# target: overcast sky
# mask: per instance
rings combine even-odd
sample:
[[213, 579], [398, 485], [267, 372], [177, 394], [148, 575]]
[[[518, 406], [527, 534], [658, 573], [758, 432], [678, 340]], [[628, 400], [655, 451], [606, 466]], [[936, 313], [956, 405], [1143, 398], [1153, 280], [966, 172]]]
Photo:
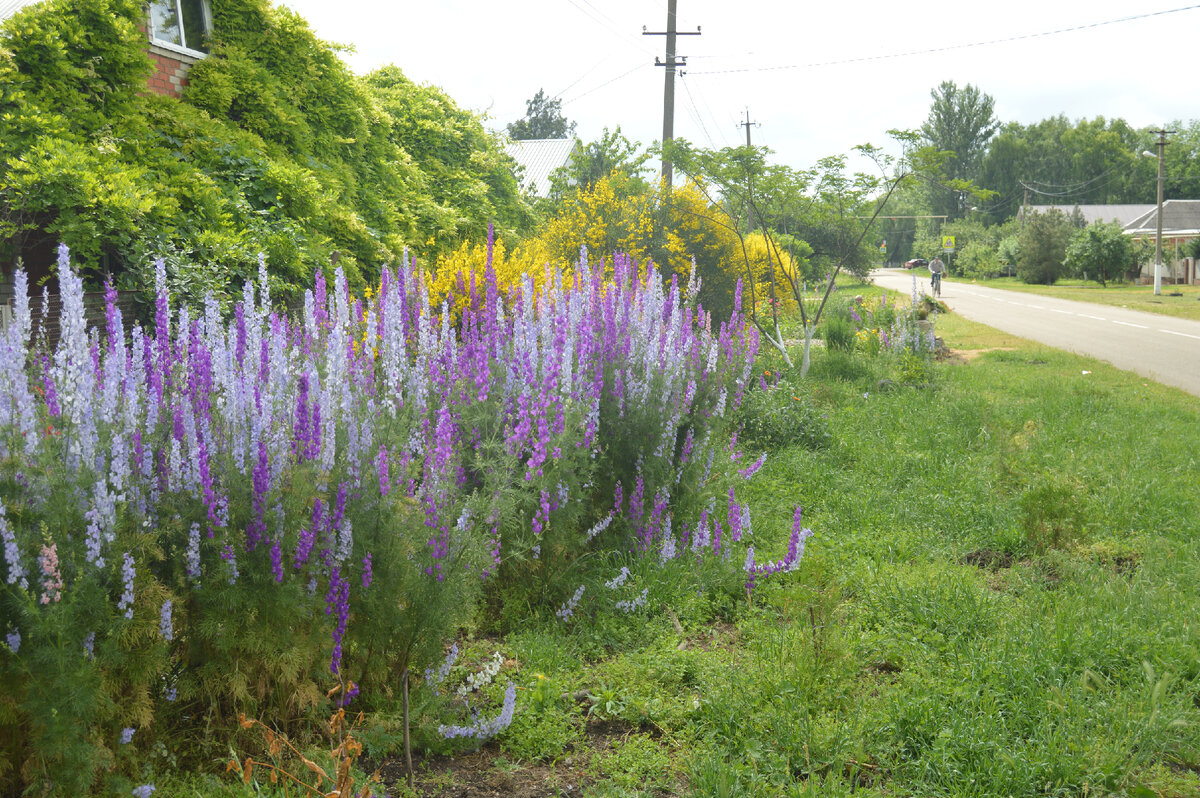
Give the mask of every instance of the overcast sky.
[[[1030, 123], [1061, 113], [1070, 118], [1120, 117], [1137, 127], [1199, 117], [1198, 100], [1200, 7], [1180, 0], [1069, 0], [822, 2], [791, 0], [678, 0], [678, 30], [703, 33], [679, 38], [678, 51], [689, 63], [676, 83], [675, 134], [703, 146], [731, 146], [746, 140], [741, 122], [748, 107], [754, 143], [773, 148], [775, 161], [804, 169], [826, 155], [845, 154], [857, 143], [886, 144], [888, 128], [918, 128], [929, 112], [930, 90], [945, 80], [974, 84], [993, 97], [999, 120]], [[281, 0], [307, 19], [319, 38], [356, 48], [342, 57], [360, 74], [391, 62], [413, 80], [442, 87], [460, 106], [486, 114], [486, 125], [497, 130], [524, 115], [526, 101], [540, 89], [562, 99], [564, 115], [578, 123], [577, 133], [585, 142], [618, 125], [629, 138], [647, 145], [662, 138], [663, 69], [653, 63], [664, 56], [665, 36], [642, 36], [642, 30], [665, 31], [667, 0], [447, 0], [384, 2], [377, 0]]]

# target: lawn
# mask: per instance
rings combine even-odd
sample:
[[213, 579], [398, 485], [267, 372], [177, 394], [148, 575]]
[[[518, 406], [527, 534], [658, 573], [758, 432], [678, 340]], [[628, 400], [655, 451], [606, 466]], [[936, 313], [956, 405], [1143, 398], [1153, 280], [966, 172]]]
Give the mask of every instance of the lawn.
[[[815, 534], [799, 569], [763, 583], [748, 597], [739, 590], [679, 591], [655, 561], [633, 557], [581, 566], [610, 575], [624, 564], [661, 599], [640, 614], [584, 617], [565, 622], [532, 605], [470, 630], [462, 656], [482, 662], [499, 650], [520, 689], [515, 722], [500, 738], [463, 757], [419, 757], [415, 790], [399, 782], [398, 714], [368, 717], [361, 734], [369, 764], [391, 781], [389, 794], [797, 796], [1194, 796], [1200, 793], [1200, 591], [1197, 583], [1200, 417], [1193, 398], [1103, 364], [1026, 342], [950, 315], [939, 318], [938, 331], [955, 354], [906, 386], [885, 360], [818, 351], [808, 380], [785, 376], [792, 400], [810, 407], [828, 432], [827, 445], [778, 447], [749, 484], [756, 543], [776, 553], [798, 503]], [[159, 781], [162, 794], [252, 794], [213, 777]], [[783, 364], [768, 354], [759, 364], [774, 374]]]

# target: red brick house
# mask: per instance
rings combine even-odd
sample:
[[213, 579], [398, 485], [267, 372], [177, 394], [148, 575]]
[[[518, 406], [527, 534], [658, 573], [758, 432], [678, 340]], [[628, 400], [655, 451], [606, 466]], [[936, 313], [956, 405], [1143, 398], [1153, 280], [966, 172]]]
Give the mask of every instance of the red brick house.
[[[155, 66], [155, 71], [148, 80], [148, 89], [156, 93], [178, 97], [187, 85], [187, 74], [193, 64], [205, 57], [208, 51], [207, 38], [212, 28], [211, 11], [207, 0], [150, 0], [146, 4], [147, 51]], [[0, 0], [0, 23], [26, 6], [33, 5], [43, 0]]]

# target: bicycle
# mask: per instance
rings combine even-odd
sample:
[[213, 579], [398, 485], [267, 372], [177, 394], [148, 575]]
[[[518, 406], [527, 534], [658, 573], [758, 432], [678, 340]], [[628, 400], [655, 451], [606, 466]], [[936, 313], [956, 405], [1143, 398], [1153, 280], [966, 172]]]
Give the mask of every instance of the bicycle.
[[931, 280], [932, 292], [934, 297], [940, 297], [941, 283], [942, 274], [938, 272], [931, 273]]

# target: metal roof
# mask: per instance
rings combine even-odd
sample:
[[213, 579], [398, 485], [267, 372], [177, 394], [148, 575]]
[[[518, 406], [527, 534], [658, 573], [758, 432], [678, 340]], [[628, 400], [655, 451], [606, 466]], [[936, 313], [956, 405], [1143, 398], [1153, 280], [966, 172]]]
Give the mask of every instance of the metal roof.
[[0, 0], [0, 21], [3, 21], [14, 15], [16, 12], [25, 7], [42, 1], [40, 0]]
[[[1183, 200], [1174, 199], [1164, 201], [1163, 206], [1162, 224], [1164, 237], [1175, 235], [1184, 235], [1195, 236], [1200, 229], [1200, 200]], [[1124, 229], [1127, 234], [1137, 236], [1157, 234], [1157, 207], [1152, 205], [1148, 211], [1127, 223]]]
[[1028, 213], [1036, 213], [1056, 209], [1070, 217], [1077, 209], [1087, 225], [1097, 221], [1106, 222], [1115, 222], [1124, 226], [1148, 212], [1154, 210], [1156, 206], [1152, 204], [1103, 204], [1091, 205], [1082, 204], [1078, 205], [1032, 205], [1027, 207]]
[[513, 140], [506, 145], [506, 153], [514, 159], [523, 170], [518, 176], [523, 189], [539, 197], [549, 197], [550, 185], [550, 175], [557, 169], [566, 165], [575, 146], [575, 139], [542, 139], [538, 140]]

